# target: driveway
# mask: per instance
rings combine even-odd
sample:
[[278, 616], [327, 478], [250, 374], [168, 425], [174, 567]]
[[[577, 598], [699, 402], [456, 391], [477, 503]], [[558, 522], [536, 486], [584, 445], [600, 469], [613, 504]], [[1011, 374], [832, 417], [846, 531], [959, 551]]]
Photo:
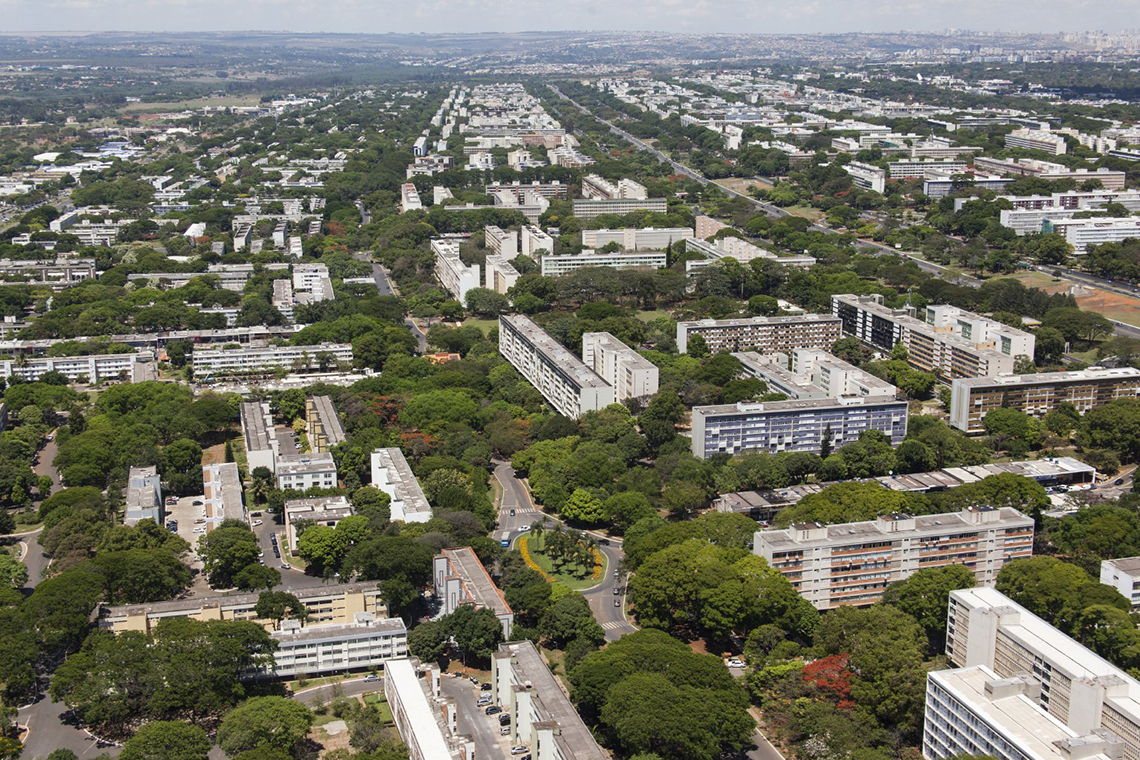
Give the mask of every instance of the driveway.
[[500, 736], [499, 715], [486, 715], [483, 708], [476, 706], [479, 694], [488, 692], [480, 692], [479, 687], [462, 677], [444, 677], [441, 681], [441, 690], [444, 695], [454, 698], [457, 704], [457, 722], [458, 732], [469, 737], [476, 743], [476, 758], [500, 758], [509, 757], [512, 736]]

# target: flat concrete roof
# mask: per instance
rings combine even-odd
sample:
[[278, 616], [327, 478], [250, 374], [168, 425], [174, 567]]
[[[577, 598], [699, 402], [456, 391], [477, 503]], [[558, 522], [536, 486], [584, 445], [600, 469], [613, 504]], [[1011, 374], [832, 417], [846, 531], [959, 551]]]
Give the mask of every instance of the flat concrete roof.
[[441, 553], [449, 560], [452, 570], [461, 579], [477, 605], [492, 610], [498, 615], [510, 615], [513, 611], [491, 579], [484, 566], [470, 547], [461, 548], [443, 549]]

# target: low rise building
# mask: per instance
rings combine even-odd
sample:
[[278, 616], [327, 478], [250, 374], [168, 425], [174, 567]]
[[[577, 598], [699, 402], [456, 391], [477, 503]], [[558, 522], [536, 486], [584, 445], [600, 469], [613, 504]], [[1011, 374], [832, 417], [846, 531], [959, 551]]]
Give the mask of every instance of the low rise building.
[[430, 520], [433, 514], [432, 509], [417, 479], [411, 469], [402, 451], [397, 447], [377, 449], [371, 453], [371, 484], [387, 494], [390, 499], [390, 517], [392, 521], [415, 522], [422, 523]]
[[463, 263], [460, 257], [460, 246], [458, 241], [439, 238], [433, 238], [430, 243], [435, 256], [435, 276], [447, 292], [460, 303], [465, 303], [467, 291], [481, 286], [480, 268], [478, 264], [468, 265]]
[[264, 467], [275, 472], [278, 449], [278, 441], [273, 433], [274, 429], [269, 402], [243, 402], [240, 407], [240, 417], [248, 467], [251, 472], [259, 467]]
[[529, 745], [533, 760], [607, 760], [608, 755], [601, 748], [531, 641], [503, 642], [492, 656], [491, 689], [492, 699], [511, 717], [512, 740]]
[[0, 359], [0, 377], [6, 378], [18, 376], [29, 382], [35, 382], [48, 372], [57, 372], [66, 376], [69, 382], [93, 384], [108, 381], [136, 382], [147, 379], [153, 358], [153, 353], [148, 351], [127, 354], [97, 354], [85, 356], [57, 357], [34, 357], [23, 359]]
[[345, 442], [346, 438], [344, 431], [330, 397], [326, 395], [306, 397], [306, 434], [312, 451], [318, 453], [325, 453], [332, 447]]
[[474, 742], [468, 737], [458, 734], [457, 722], [458, 708], [453, 698], [441, 696], [441, 672], [436, 664], [424, 665], [415, 657], [392, 659], [385, 664], [384, 692], [396, 728], [409, 753], [409, 760], [475, 760]]
[[951, 383], [950, 425], [968, 433], [984, 433], [984, 419], [987, 413], [997, 408], [1011, 408], [1036, 417], [1043, 417], [1063, 402], [1071, 403], [1081, 415], [1092, 409], [1120, 398], [1140, 398], [1140, 370], [1131, 367], [1109, 368], [1093, 367], [1083, 370], [989, 377], [956, 378]]
[[502, 627], [504, 639], [509, 638], [514, 619], [513, 612], [500, 591], [495, 585], [478, 557], [470, 547], [445, 549], [434, 558], [433, 575], [435, 595], [441, 601], [441, 614], [446, 615], [452, 613], [460, 606], [470, 604], [479, 609], [488, 609], [494, 612]]
[[755, 350], [761, 353], [787, 352], [797, 348], [815, 348], [828, 349], [842, 337], [842, 323], [836, 316], [816, 314], [805, 314], [792, 316], [737, 318], [718, 320], [710, 319], [678, 322], [676, 342], [679, 353], [687, 353], [689, 343], [693, 336], [701, 335], [711, 353]]
[[353, 357], [351, 344], [325, 344], [316, 345], [248, 347], [228, 349], [216, 349], [196, 350], [192, 352], [191, 361], [195, 379], [210, 379], [230, 376], [271, 374], [276, 370], [293, 371], [335, 371], [340, 364], [351, 364]]
[[236, 462], [208, 464], [202, 467], [204, 495], [203, 506], [205, 522], [204, 526], [208, 532], [219, 526], [224, 520], [231, 519], [245, 522], [247, 518], [243, 497], [243, 489], [240, 475]]
[[603, 215], [624, 215], [640, 211], [644, 211], [663, 214], [667, 212], [667, 201], [663, 198], [644, 199], [624, 198], [616, 199], [576, 199], [572, 201], [572, 207], [573, 215], [581, 219], [593, 219]]
[[649, 228], [638, 228], [582, 230], [582, 244], [584, 248], [596, 249], [615, 243], [626, 251], [663, 250], [678, 241], [692, 238], [694, 233], [691, 228]]
[[1102, 167], [1096, 169], [1082, 168], [1072, 169], [1063, 164], [1032, 159], [1000, 159], [977, 156], [974, 160], [974, 170], [1009, 176], [1028, 176], [1035, 177], [1048, 181], [1073, 180], [1080, 184], [1094, 179], [1106, 190], [1120, 190], [1125, 187], [1126, 177], [1125, 172]]
[[1123, 558], [1102, 560], [1100, 567], [1100, 583], [1113, 587], [1130, 602], [1133, 612], [1140, 611], [1140, 557]]
[[484, 287], [497, 293], [504, 294], [518, 281], [520, 274], [511, 262], [506, 256], [495, 254], [490, 254], [486, 257], [484, 271]]
[[127, 491], [126, 490], [124, 525], [133, 526], [143, 519], [150, 519], [160, 526], [163, 526], [163, 502], [160, 477], [157, 475], [157, 466], [129, 468]]
[[619, 403], [628, 398], [646, 398], [655, 394], [659, 388], [659, 372], [656, 366], [608, 332], [591, 332], [582, 334], [582, 361], [614, 389], [614, 400]]
[[783, 575], [816, 609], [825, 610], [847, 605], [864, 606], [879, 602], [888, 584], [906, 579], [921, 569], [961, 564], [972, 571], [980, 585], [993, 585], [1001, 568], [1012, 560], [1032, 556], [1034, 521], [1013, 508], [980, 507], [947, 514], [918, 515], [886, 514], [870, 521], [832, 525], [817, 523], [795, 524], [784, 530], [757, 530], [752, 551], [767, 561], [770, 567]]
[[530, 258], [537, 260], [543, 253], [550, 254], [554, 253], [555, 247], [553, 237], [548, 234], [535, 225], [524, 225], [520, 231], [520, 253]]
[[345, 496], [329, 496], [288, 500], [284, 502], [284, 518], [286, 535], [290, 551], [296, 555], [298, 544], [298, 538], [305, 528], [311, 525], [321, 525], [334, 528], [342, 519], [355, 515], [355, 509]]
[[614, 269], [660, 269], [667, 266], [667, 254], [663, 251], [617, 251], [608, 253], [586, 250], [581, 253], [570, 255], [544, 255], [541, 259], [541, 275], [546, 276], [560, 276], [585, 267], [602, 267]]
[[614, 402], [614, 389], [580, 360], [527, 317], [520, 315], [499, 315], [499, 351], [516, 370], [542, 394], [555, 410], [569, 418], [578, 418], [586, 412], [602, 409]]
[[333, 488], [337, 487], [337, 469], [332, 455], [328, 453], [302, 453], [296, 454], [278, 455], [275, 473], [279, 489], [305, 491], [312, 487]]
[[408, 656], [407, 629], [401, 618], [379, 618], [368, 612], [357, 612], [351, 622], [320, 625], [303, 625], [301, 621], [294, 619], [283, 620], [279, 629], [269, 634], [277, 643], [272, 671], [264, 676], [280, 678], [317, 677], [337, 673], [383, 668], [388, 661]]

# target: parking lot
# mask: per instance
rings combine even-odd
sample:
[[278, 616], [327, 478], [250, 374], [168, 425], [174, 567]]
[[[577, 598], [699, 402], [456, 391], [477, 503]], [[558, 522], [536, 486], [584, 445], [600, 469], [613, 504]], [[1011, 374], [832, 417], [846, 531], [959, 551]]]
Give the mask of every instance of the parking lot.
[[[166, 504], [164, 508], [166, 515], [165, 519], [167, 524], [172, 520], [177, 521], [177, 534], [191, 545], [191, 551], [187, 559], [192, 569], [196, 571], [201, 571], [202, 565], [196, 551], [198, 539], [204, 534], [204, 509], [202, 505], [204, 497], [200, 495], [181, 497], [173, 504]], [[201, 532], [193, 532], [197, 529], [202, 529]], [[202, 519], [201, 523], [195, 522]]]
[[[444, 678], [440, 687], [444, 694], [455, 699], [458, 707], [458, 725], [459, 731], [472, 737], [476, 743], [476, 757], [511, 757], [511, 748], [519, 744], [513, 734], [501, 736], [500, 713], [491, 715], [485, 714], [486, 706], [477, 705], [479, 698], [492, 693], [481, 689], [465, 677]], [[528, 754], [521, 753], [515, 756], [519, 760]]]

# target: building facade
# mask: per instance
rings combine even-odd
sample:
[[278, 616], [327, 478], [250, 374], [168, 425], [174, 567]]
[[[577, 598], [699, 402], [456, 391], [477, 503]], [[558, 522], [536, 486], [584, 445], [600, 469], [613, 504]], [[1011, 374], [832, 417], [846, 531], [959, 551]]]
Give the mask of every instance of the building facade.
[[1100, 582], [1114, 588], [1130, 601], [1133, 612], [1140, 611], [1140, 557], [1125, 558], [1102, 560], [1100, 568]]
[[447, 292], [461, 303], [466, 303], [466, 294], [470, 290], [481, 286], [480, 267], [476, 265], [465, 265], [460, 258], [460, 244], [456, 241], [436, 238], [431, 240], [431, 247], [435, 255], [435, 276]]
[[608, 332], [594, 332], [582, 334], [582, 361], [613, 388], [615, 402], [621, 402], [628, 398], [646, 398], [656, 393], [659, 387], [659, 372], [656, 366]]
[[576, 199], [572, 201], [572, 207], [573, 215], [581, 219], [593, 219], [603, 215], [624, 215], [640, 211], [644, 211], [663, 214], [667, 212], [667, 201], [663, 198], [648, 198], [642, 199], [620, 198], [618, 199]]
[[618, 251], [607, 253], [595, 251], [584, 251], [578, 254], [556, 255], [544, 255], [541, 259], [541, 275], [546, 276], [560, 276], [584, 267], [602, 267], [614, 269], [661, 269], [667, 265], [667, 254], [662, 251]]
[[328, 453], [299, 453], [301, 454], [278, 455], [276, 470], [277, 488], [284, 490], [290, 489], [303, 491], [313, 487], [332, 488], [337, 487], [337, 469], [332, 455]]
[[249, 347], [242, 348], [195, 350], [191, 355], [194, 377], [205, 380], [229, 376], [254, 375], [271, 373], [276, 370], [297, 371], [335, 371], [340, 364], [351, 364], [353, 357], [351, 344], [337, 344], [326, 343], [317, 345]]
[[693, 238], [694, 232], [689, 228], [650, 228], [639, 228], [582, 230], [582, 244], [584, 248], [597, 249], [613, 243], [628, 251], [661, 250], [678, 241]]
[[163, 502], [161, 486], [161, 480], [158, 475], [156, 466], [129, 468], [128, 484], [125, 502], [124, 525], [133, 526], [143, 519], [150, 519], [159, 525], [163, 525]]
[[333, 528], [343, 519], [355, 515], [355, 509], [345, 496], [327, 496], [284, 501], [283, 510], [287, 542], [292, 553], [296, 554], [298, 549], [299, 525], [320, 525]]
[[417, 658], [396, 658], [385, 664], [384, 691], [397, 731], [409, 751], [409, 760], [475, 760], [474, 742], [458, 733], [456, 700], [441, 694], [441, 676], [438, 665], [423, 665]]
[[321, 453], [327, 452], [331, 447], [345, 442], [346, 437], [335, 408], [330, 397], [326, 395], [306, 397], [306, 433], [312, 452]]
[[440, 600], [442, 615], [450, 614], [463, 605], [472, 605], [479, 609], [488, 609], [494, 612], [502, 627], [504, 639], [509, 638], [514, 619], [514, 614], [502, 593], [495, 585], [478, 557], [470, 547], [443, 549], [433, 560], [433, 576], [435, 595]]
[[415, 522], [428, 522], [434, 513], [403, 453], [398, 447], [376, 449], [371, 454], [371, 484], [390, 496], [390, 517], [392, 521]]
[[807, 314], [794, 316], [760, 317], [718, 320], [710, 319], [678, 322], [676, 340], [679, 353], [687, 353], [689, 340], [695, 335], [703, 336], [710, 353], [748, 351], [753, 350], [765, 354], [790, 351], [796, 348], [813, 348], [830, 349], [833, 343], [842, 337], [842, 323], [838, 317], [829, 315]]

